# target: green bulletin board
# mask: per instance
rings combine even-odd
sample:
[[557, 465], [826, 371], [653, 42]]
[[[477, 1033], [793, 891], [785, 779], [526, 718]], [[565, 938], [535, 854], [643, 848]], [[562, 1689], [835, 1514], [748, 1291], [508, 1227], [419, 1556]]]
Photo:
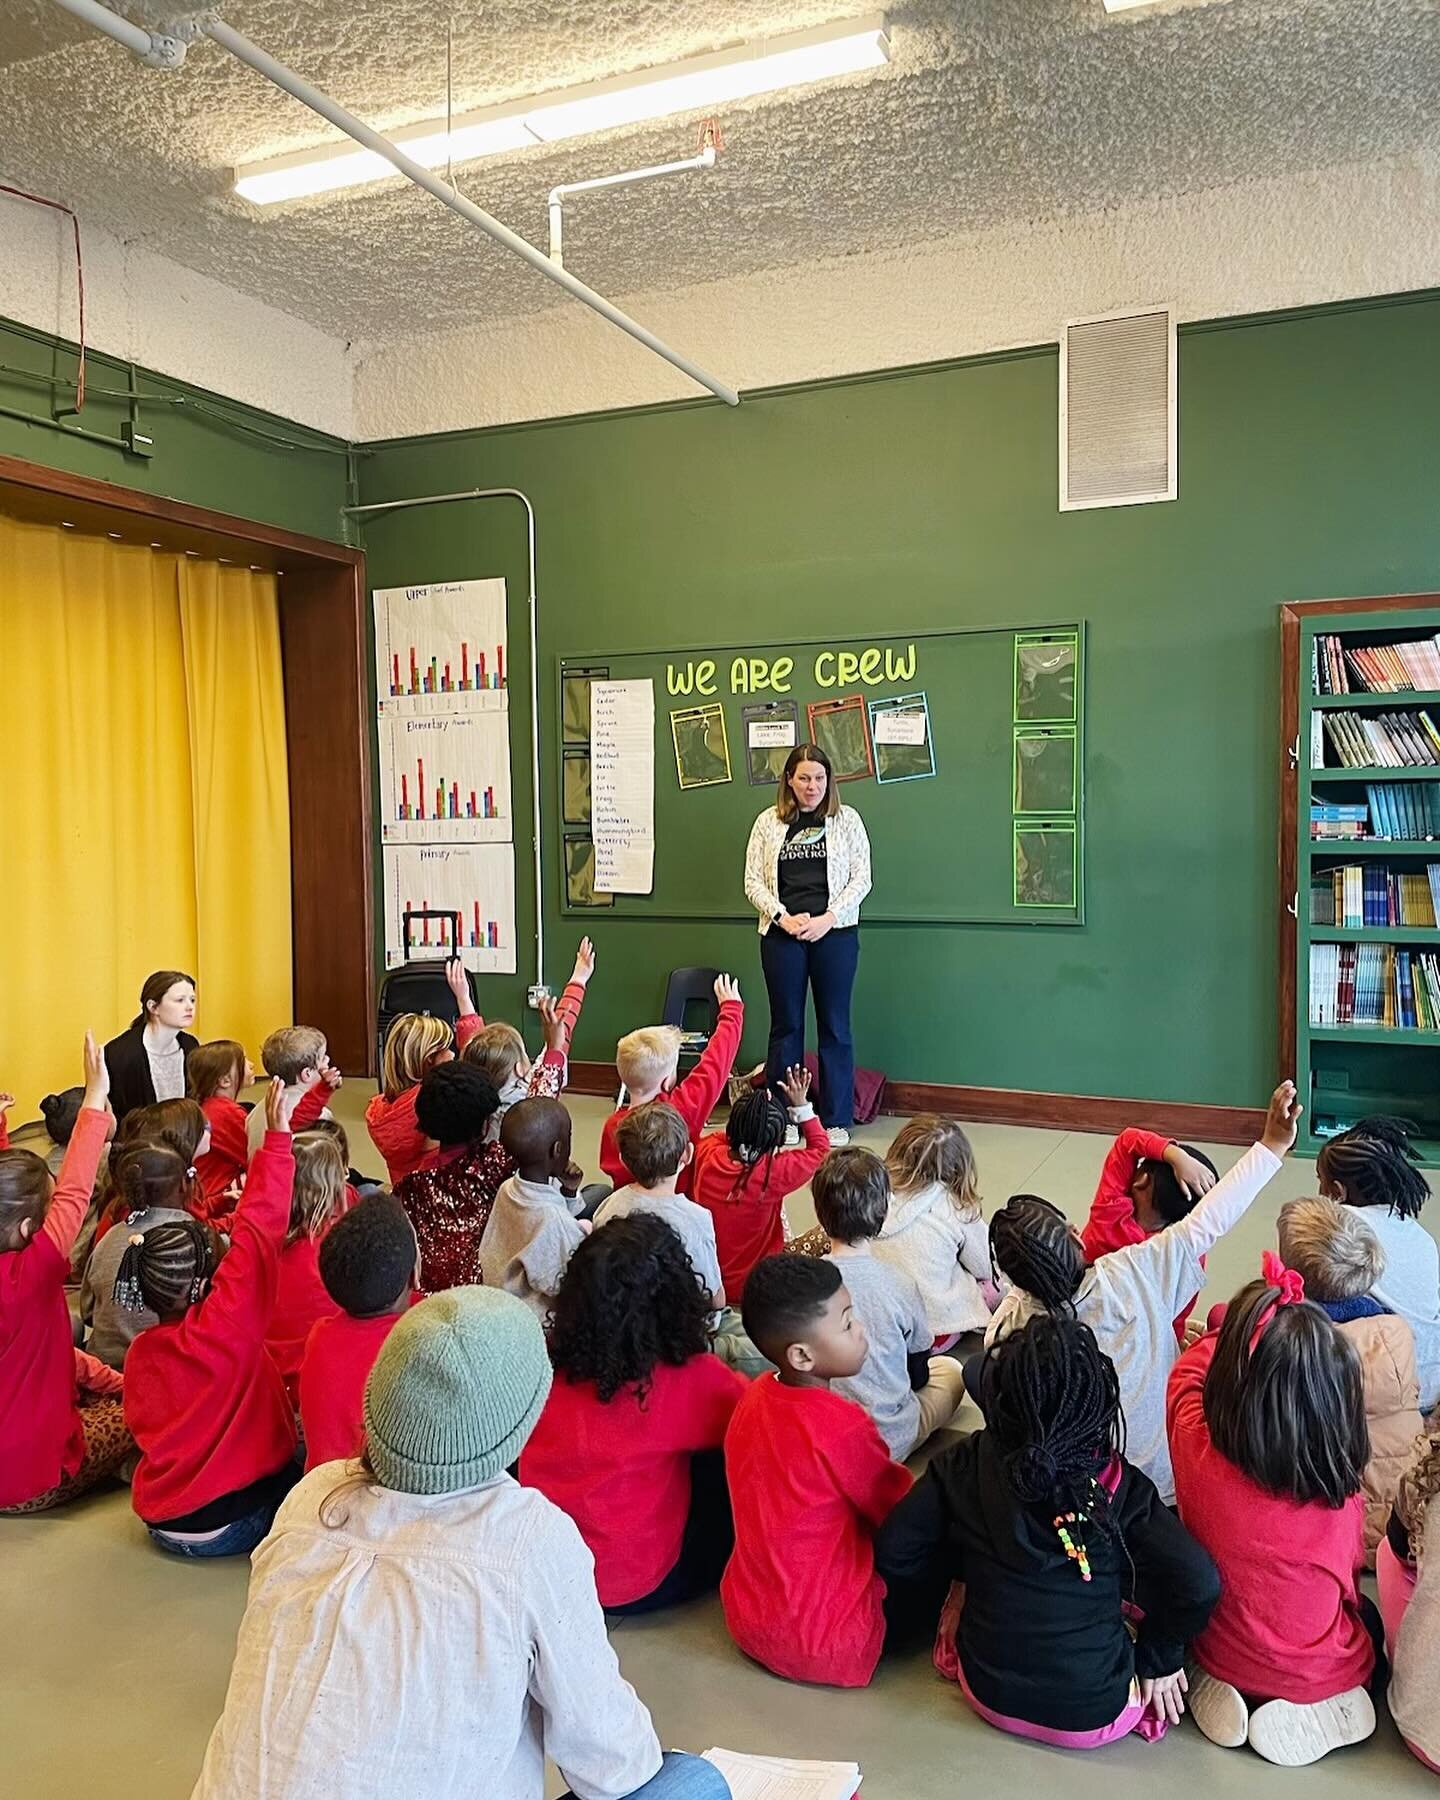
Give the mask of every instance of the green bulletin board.
[[[557, 671], [563, 743], [554, 744], [566, 848], [564, 910], [578, 916], [602, 904], [618, 918], [743, 919], [751, 916], [742, 888], [749, 829], [772, 792], [754, 778], [785, 755], [772, 744], [751, 753], [749, 725], [794, 719], [795, 741], [804, 741], [810, 718], [832, 720], [844, 730], [848, 767], [868, 770], [845, 782], [841, 798], [860, 812], [872, 842], [874, 886], [864, 912], [865, 922], [1083, 924], [1084, 625], [1071, 624], [932, 633], [850, 642], [824, 640], [562, 657]], [[581, 822], [582, 797], [588, 809], [588, 680], [652, 680], [656, 712], [654, 893], [644, 896], [595, 894], [587, 878], [588, 827]], [[689, 783], [704, 759], [705, 784], [681, 787], [676, 754], [677, 731]], [[703, 740], [695, 722], [706, 708]]]

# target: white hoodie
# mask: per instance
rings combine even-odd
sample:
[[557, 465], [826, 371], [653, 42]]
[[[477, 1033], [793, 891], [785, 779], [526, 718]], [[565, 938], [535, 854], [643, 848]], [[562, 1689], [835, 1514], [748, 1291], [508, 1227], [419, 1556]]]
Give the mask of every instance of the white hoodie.
[[936, 1340], [953, 1334], [986, 1329], [992, 1316], [979, 1284], [993, 1280], [987, 1222], [977, 1213], [971, 1221], [961, 1217], [953, 1194], [943, 1183], [935, 1182], [912, 1192], [894, 1195], [885, 1224], [872, 1246], [874, 1255], [909, 1274], [920, 1292], [930, 1328]]

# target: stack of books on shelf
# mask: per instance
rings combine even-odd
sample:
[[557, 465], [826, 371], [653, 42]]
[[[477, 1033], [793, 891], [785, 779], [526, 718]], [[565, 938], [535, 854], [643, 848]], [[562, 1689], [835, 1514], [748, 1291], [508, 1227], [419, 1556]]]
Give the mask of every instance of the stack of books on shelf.
[[1313, 840], [1355, 841], [1365, 837], [1370, 808], [1369, 804], [1312, 802], [1310, 810], [1311, 836]]
[[1373, 692], [1381, 693], [1440, 690], [1440, 637], [1418, 639], [1409, 642], [1346, 647], [1338, 635], [1316, 636], [1312, 646], [1313, 691], [1319, 695]]
[[1422, 840], [1440, 836], [1440, 793], [1432, 792], [1431, 783], [1397, 783], [1367, 784], [1366, 792], [1373, 833], [1378, 837], [1402, 840]]
[[1425, 870], [1394, 870], [1380, 863], [1355, 864], [1315, 874], [1311, 888], [1311, 924], [1349, 929], [1371, 927], [1412, 927], [1435, 928], [1440, 911], [1440, 862], [1426, 864]]
[[1365, 715], [1337, 712], [1323, 714], [1324, 733], [1340, 765], [1348, 768], [1430, 766], [1440, 765], [1440, 732], [1424, 708], [1411, 711]]
[[1418, 1029], [1440, 1033], [1440, 955], [1379, 944], [1316, 944], [1311, 946], [1309, 1020], [1312, 1027], [1347, 1026], [1392, 1029]]

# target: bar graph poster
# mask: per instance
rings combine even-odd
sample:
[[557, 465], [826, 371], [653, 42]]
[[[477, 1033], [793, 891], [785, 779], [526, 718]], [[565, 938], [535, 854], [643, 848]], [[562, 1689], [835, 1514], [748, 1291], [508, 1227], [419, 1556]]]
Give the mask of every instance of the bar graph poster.
[[507, 711], [460, 711], [447, 714], [382, 714], [379, 722], [382, 837], [384, 843], [485, 843], [509, 841], [513, 836]]
[[[403, 944], [404, 911], [441, 910], [460, 914], [460, 952], [466, 965], [475, 973], [508, 974], [516, 971], [514, 876], [512, 845], [506, 843], [445, 846], [385, 845], [382, 849], [384, 895], [386, 968], [398, 967], [406, 960]], [[411, 958], [442, 957], [451, 953], [451, 927], [429, 920], [411, 946]]]
[[506, 708], [508, 665], [506, 630], [506, 587], [503, 579], [493, 578], [375, 590], [373, 595], [376, 654], [376, 687], [382, 715]]

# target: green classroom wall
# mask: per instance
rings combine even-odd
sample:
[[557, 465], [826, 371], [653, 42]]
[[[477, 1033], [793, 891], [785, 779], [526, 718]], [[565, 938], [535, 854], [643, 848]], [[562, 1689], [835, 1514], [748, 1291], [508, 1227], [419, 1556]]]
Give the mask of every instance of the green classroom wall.
[[[1440, 588], [1440, 298], [1418, 297], [1190, 328], [1180, 335], [1180, 500], [1061, 515], [1056, 504], [1057, 362], [1054, 348], [746, 397], [739, 410], [687, 405], [371, 445], [360, 475], [363, 501], [509, 485], [530, 495], [538, 520], [547, 978], [564, 979], [576, 923], [558, 916], [555, 669], [562, 654], [870, 635], [1081, 617], [1087, 621], [1087, 894], [1083, 928], [866, 926], [854, 1012], [859, 1060], [909, 1080], [1241, 1105], [1261, 1104], [1276, 1072], [1278, 607], [1282, 600]], [[693, 962], [735, 969], [751, 1002], [745, 1052], [762, 1054], [766, 1015], [754, 924], [606, 918], [590, 923], [600, 961], [574, 1054], [607, 1058], [618, 1033], [657, 1014], [666, 970]], [[525, 536], [519, 507], [489, 500], [376, 516], [364, 530], [373, 586], [505, 574], [510, 588], [517, 810], [523, 806], [529, 716], [521, 689]], [[516, 855], [520, 975], [483, 982], [485, 1008], [519, 1016], [533, 919], [527, 844]], [[712, 843], [693, 844], [740, 915], [744, 842]], [[966, 831], [963, 783], [938, 783], [929, 833]]]

